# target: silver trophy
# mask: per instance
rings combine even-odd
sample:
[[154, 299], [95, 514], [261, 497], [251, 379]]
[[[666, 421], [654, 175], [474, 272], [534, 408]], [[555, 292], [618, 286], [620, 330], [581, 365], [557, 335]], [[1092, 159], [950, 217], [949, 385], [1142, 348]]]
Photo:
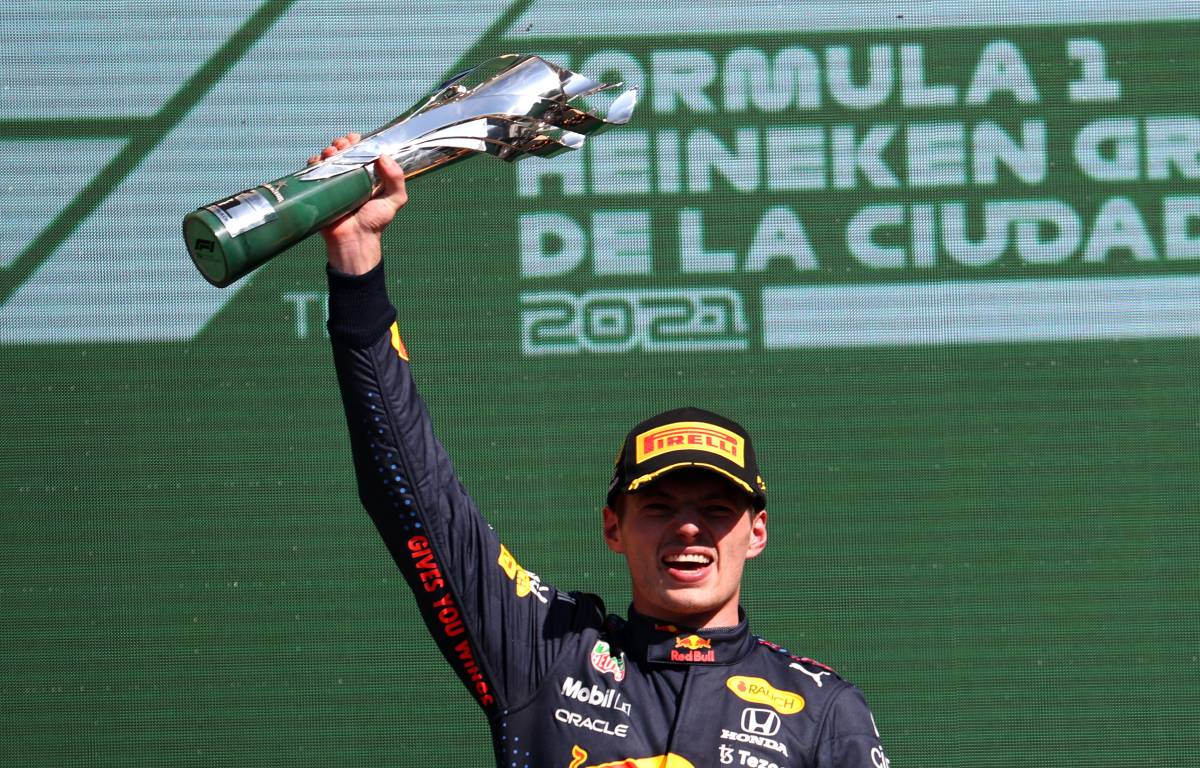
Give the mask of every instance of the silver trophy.
[[605, 112], [585, 107], [588, 97], [621, 87], [622, 83], [603, 84], [531, 55], [508, 54], [458, 74], [440, 86], [427, 101], [344, 150], [288, 176], [199, 208], [185, 216], [183, 227], [189, 253], [203, 276], [217, 287], [227, 286], [263, 263], [365, 203], [379, 189], [373, 162], [384, 154], [394, 158], [410, 178], [481, 153], [510, 161], [529, 155], [547, 156], [583, 145], [586, 134], [629, 121], [637, 101], [637, 89], [624, 90], [611, 99]]

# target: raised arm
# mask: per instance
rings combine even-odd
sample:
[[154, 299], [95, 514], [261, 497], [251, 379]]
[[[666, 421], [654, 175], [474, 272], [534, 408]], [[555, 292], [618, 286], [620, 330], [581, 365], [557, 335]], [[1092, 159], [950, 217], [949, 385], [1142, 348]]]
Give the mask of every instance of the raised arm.
[[382, 195], [324, 232], [329, 254], [330, 311], [329, 330], [350, 435], [359, 495], [415, 596], [424, 619], [439, 648], [483, 708], [490, 714], [527, 698], [535, 690], [564, 642], [574, 630], [599, 620], [600, 609], [588, 599], [558, 593], [524, 570], [499, 540], [456, 477], [449, 458], [435, 436], [426, 406], [417, 392], [384, 281], [380, 234], [406, 200], [402, 171], [391, 161], [382, 161], [378, 170], [383, 186]]

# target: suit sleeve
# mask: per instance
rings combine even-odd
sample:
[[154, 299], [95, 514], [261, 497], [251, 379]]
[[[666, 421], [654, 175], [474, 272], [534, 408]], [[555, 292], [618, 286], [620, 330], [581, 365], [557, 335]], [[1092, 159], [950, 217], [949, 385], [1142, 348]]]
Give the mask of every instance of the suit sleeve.
[[873, 716], [863, 695], [855, 686], [848, 685], [838, 693], [824, 719], [818, 744], [816, 765], [820, 768], [888, 768], [889, 761], [883, 750]]
[[354, 278], [330, 271], [330, 333], [338, 381], [347, 419], [359, 497], [416, 598], [425, 623], [441, 651], [484, 710], [491, 714], [519, 703], [533, 694], [569, 634], [599, 620], [603, 608], [584, 595], [568, 595], [542, 583], [504, 547], [456, 476], [447, 454], [434, 434], [427, 408], [416, 391], [406, 349], [399, 335], [380, 266], [366, 275]]

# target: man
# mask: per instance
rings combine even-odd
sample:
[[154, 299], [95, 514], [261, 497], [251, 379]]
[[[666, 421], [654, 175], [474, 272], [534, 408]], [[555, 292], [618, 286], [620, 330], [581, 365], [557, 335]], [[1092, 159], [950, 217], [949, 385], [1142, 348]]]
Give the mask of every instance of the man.
[[[403, 172], [387, 157], [377, 162], [382, 194], [323, 232], [329, 256], [330, 310], [329, 327], [350, 433], [360, 497], [415, 595], [423, 617], [439, 647], [489, 718], [497, 765], [506, 768], [534, 767], [679, 768], [726, 765], [760, 768], [843, 767], [884, 768], [887, 763], [867, 704], [858, 690], [825, 667], [751, 635], [739, 602], [743, 565], [767, 544], [766, 491], [749, 437], [739, 424], [704, 410], [679, 408], [638, 424], [623, 441], [603, 512], [603, 534], [608, 547], [627, 558], [634, 602], [627, 619], [606, 616], [602, 601], [591, 594], [559, 592], [525, 569], [498, 539], [455, 476], [414, 386], [383, 278], [380, 235], [406, 200]], [[359, 139], [352, 133], [322, 151], [326, 157]]]

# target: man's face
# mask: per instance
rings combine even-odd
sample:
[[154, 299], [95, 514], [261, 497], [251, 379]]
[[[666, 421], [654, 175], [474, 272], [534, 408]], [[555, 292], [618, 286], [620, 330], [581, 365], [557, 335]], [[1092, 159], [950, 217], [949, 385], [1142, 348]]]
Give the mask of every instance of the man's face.
[[757, 556], [767, 544], [766, 510], [755, 512], [748, 496], [721, 476], [703, 469], [683, 469], [667, 474], [639, 491], [625, 494], [621, 516], [608, 506], [604, 510], [604, 534], [609, 548], [625, 556], [630, 570], [634, 608], [642, 614], [691, 627], [731, 626], [737, 623], [741, 579], [745, 560]]

